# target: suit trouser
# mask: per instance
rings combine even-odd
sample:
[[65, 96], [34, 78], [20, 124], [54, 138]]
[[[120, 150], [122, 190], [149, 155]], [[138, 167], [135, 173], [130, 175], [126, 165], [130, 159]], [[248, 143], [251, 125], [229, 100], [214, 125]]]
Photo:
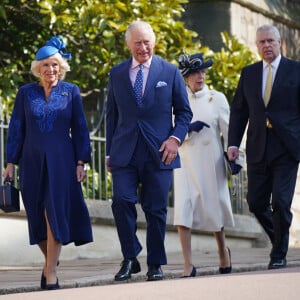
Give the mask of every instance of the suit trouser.
[[271, 160], [267, 160], [257, 163], [247, 163], [248, 183], [248, 202], [250, 211], [252, 211], [268, 235], [272, 243], [272, 250], [269, 256], [274, 259], [281, 259], [286, 257], [288, 251], [289, 235], [289, 230], [292, 220], [291, 205], [294, 193], [297, 176], [298, 166], [298, 161], [292, 158], [289, 153], [285, 151]]
[[135, 204], [140, 200], [141, 206], [145, 214], [147, 225], [147, 235], [146, 239], [147, 251], [147, 265], [163, 265], [167, 263], [164, 244], [166, 225], [167, 205], [168, 195], [172, 179], [172, 170], [161, 170], [153, 160], [146, 144], [141, 137], [139, 138], [132, 158], [128, 166], [124, 167], [112, 167], [113, 189], [113, 198], [112, 209], [121, 246], [122, 253], [124, 258], [128, 259], [136, 257], [142, 249], [136, 233], [137, 229], [137, 213]]

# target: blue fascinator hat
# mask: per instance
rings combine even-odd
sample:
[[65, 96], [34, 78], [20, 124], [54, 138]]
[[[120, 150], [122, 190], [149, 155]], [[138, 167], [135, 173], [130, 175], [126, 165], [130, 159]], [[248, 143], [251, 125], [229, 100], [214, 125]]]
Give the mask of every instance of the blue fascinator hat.
[[59, 53], [63, 58], [67, 59], [71, 59], [71, 54], [66, 52], [66, 45], [61, 35], [56, 35], [58, 36], [53, 36], [51, 39], [46, 42], [46, 44], [37, 51], [35, 58], [36, 61], [42, 60], [54, 55], [54, 54]]
[[181, 54], [178, 59], [179, 67], [180, 70], [182, 75], [185, 76], [197, 72], [198, 70], [205, 69], [212, 66], [213, 62], [211, 58], [210, 60], [204, 61], [203, 53], [199, 53], [191, 55]]

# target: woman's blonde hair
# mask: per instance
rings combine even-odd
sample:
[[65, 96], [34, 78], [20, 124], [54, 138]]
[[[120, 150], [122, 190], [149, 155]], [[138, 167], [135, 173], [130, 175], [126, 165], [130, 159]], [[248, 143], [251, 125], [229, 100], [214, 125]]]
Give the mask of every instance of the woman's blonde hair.
[[[50, 56], [51, 58], [55, 58], [58, 62], [60, 67], [60, 70], [58, 76], [59, 80], [61, 80], [65, 78], [66, 72], [70, 71], [70, 67], [66, 59], [64, 59], [59, 53], [53, 54], [55, 55]], [[37, 60], [33, 60], [31, 64], [31, 71], [33, 74], [35, 76], [40, 78], [41, 77], [40, 74], [39, 69], [40, 71], [40, 67], [44, 60], [49, 58], [49, 57], [38, 61]]]

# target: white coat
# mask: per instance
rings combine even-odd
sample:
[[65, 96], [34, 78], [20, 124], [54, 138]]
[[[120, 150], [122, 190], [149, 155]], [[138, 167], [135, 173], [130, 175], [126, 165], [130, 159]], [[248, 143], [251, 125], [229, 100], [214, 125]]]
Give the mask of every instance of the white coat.
[[229, 118], [229, 105], [224, 94], [214, 90], [209, 90], [206, 84], [201, 91], [194, 93], [187, 87], [188, 94], [191, 108], [193, 112], [193, 118], [192, 122], [199, 120], [209, 124], [210, 128], [205, 127], [199, 132], [190, 132], [179, 149], [182, 164], [181, 168], [174, 170], [174, 225], [181, 225], [189, 228], [215, 232], [220, 231], [222, 227], [230, 226], [234, 226], [233, 216], [224, 160], [224, 152], [221, 137], [222, 135], [227, 149], [227, 138]]

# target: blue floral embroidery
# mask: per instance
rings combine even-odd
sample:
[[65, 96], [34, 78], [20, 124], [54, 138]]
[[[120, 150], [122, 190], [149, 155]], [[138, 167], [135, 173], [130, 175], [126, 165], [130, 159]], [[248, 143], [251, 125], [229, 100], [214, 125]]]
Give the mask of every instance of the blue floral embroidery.
[[66, 85], [65, 85], [63, 91], [57, 87], [52, 90], [49, 100], [45, 101], [44, 95], [37, 89], [33, 89], [30, 94], [29, 98], [31, 99], [31, 109], [36, 119], [36, 121], [41, 132], [51, 132], [53, 129], [54, 123], [57, 117], [57, 111], [65, 109], [67, 105], [70, 98], [68, 96], [71, 91], [71, 87]]

